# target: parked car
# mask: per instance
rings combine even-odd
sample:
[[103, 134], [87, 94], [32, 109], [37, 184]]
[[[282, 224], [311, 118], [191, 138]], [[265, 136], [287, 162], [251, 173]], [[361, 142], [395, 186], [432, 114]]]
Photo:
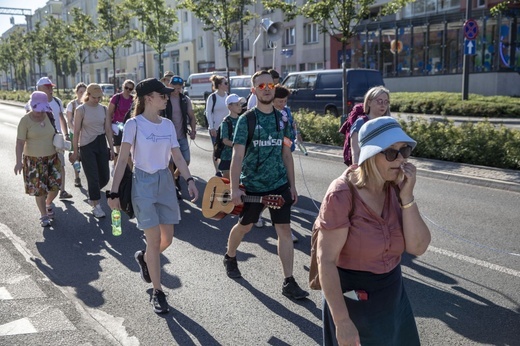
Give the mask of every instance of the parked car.
[[108, 97], [112, 97], [115, 93], [114, 86], [113, 84], [100, 83], [99, 85], [101, 88], [103, 92], [104, 96]]
[[241, 75], [237, 76], [234, 76], [230, 77], [230, 93], [234, 93], [241, 97], [247, 98], [249, 95], [251, 91], [251, 75]]
[[[292, 111], [297, 111], [300, 109], [306, 109], [323, 114], [330, 113], [337, 117], [344, 114], [342, 102], [342, 69], [334, 69], [330, 70], [321, 70], [294, 72], [288, 74], [282, 83], [286, 87], [291, 90], [291, 94], [288, 100], [288, 105]], [[384, 84], [381, 72], [377, 70], [367, 69], [347, 69], [347, 97], [345, 115], [349, 112], [355, 104], [363, 102], [364, 94], [372, 87]]]
[[[213, 71], [211, 72], [197, 73], [191, 74], [185, 82], [184, 87], [184, 93], [194, 100], [205, 100], [212, 91], [212, 84], [209, 78], [213, 75], [227, 76], [227, 71]], [[236, 71], [230, 71], [230, 76], [236, 76]]]

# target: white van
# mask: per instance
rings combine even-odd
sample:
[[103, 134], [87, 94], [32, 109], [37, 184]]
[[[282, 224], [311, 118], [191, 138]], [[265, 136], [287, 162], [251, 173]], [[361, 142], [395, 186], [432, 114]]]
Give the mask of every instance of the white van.
[[[212, 84], [209, 78], [214, 75], [219, 75], [227, 77], [226, 71], [211, 71], [213, 72], [208, 72], [191, 74], [185, 82], [184, 89], [184, 93], [190, 97], [190, 99], [199, 100], [205, 100], [208, 95], [212, 93]], [[236, 76], [236, 71], [230, 71], [229, 74], [231, 76]]]
[[104, 96], [108, 97], [112, 97], [115, 93], [114, 86], [113, 84], [101, 83], [99, 85], [101, 88], [103, 92]]

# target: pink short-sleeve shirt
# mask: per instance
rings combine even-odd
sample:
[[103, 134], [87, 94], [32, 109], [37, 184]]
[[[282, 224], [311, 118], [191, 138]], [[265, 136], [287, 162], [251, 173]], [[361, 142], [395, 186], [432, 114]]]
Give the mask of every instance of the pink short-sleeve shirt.
[[[344, 178], [340, 177], [333, 181], [330, 185], [322, 203], [319, 214], [314, 224], [323, 232], [339, 228], [349, 228], [348, 236], [338, 258], [338, 267], [347, 269], [371, 272], [377, 274], [387, 273], [396, 267], [400, 262], [401, 256], [405, 248], [405, 244], [402, 227], [402, 212], [395, 192], [391, 185], [387, 187], [385, 200], [382, 215], [378, 215], [363, 202], [355, 187], [352, 192]], [[352, 206], [353, 198], [355, 208], [351, 219], [349, 221], [349, 214]]]

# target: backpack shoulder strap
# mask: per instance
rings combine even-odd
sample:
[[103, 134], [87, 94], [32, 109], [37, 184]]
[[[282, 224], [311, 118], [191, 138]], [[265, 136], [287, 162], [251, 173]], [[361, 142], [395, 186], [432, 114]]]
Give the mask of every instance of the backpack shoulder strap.
[[215, 92], [211, 94], [213, 104], [212, 105], [212, 109], [211, 111], [213, 114], [215, 106], [217, 98], [216, 99], [216, 94]]
[[230, 119], [228, 115], [225, 119], [226, 123], [227, 123], [228, 131], [228, 139], [231, 140], [232, 140], [233, 136], [233, 127], [231, 119]]
[[248, 130], [248, 135], [246, 145], [246, 151], [247, 149], [251, 143], [253, 138], [254, 132], [256, 125], [256, 110], [257, 109], [253, 108], [253, 111], [251, 111], [246, 114]]
[[60, 109], [60, 113], [61, 112], [62, 106], [60, 101], [57, 97], [53, 96], [53, 98], [58, 105]]

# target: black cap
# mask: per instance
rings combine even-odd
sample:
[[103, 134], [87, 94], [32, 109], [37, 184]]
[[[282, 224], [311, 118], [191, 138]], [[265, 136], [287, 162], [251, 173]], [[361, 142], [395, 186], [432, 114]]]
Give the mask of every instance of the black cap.
[[139, 82], [136, 87], [136, 91], [138, 98], [149, 94], [155, 92], [162, 94], [167, 94], [171, 93], [175, 90], [167, 87], [161, 82], [155, 78], [149, 78]]

